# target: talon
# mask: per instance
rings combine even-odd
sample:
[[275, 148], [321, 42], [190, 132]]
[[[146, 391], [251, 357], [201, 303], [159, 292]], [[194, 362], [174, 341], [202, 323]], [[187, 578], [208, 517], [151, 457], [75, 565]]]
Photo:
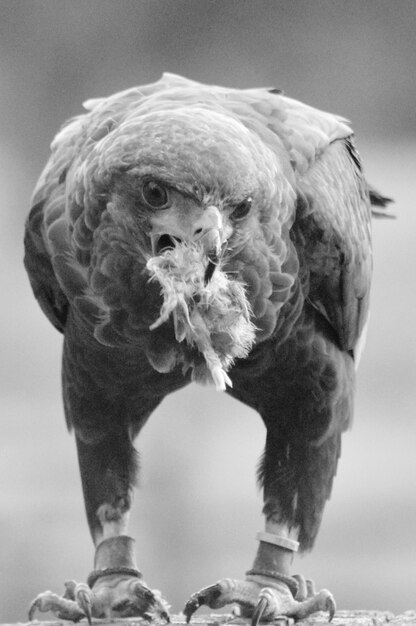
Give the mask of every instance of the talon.
[[221, 584], [216, 583], [192, 595], [186, 604], [183, 612], [186, 617], [186, 622], [189, 623], [193, 614], [203, 605], [207, 605], [211, 608], [220, 608], [214, 604], [221, 595]]
[[38, 600], [36, 599], [34, 600], [33, 600], [29, 608], [28, 615], [28, 619], [29, 621], [33, 621], [36, 611], [39, 605], [38, 604]]
[[80, 607], [84, 612], [88, 622], [90, 626], [92, 626], [92, 606], [90, 594], [89, 592], [83, 589], [79, 589], [76, 593], [77, 602]]
[[336, 604], [335, 600], [333, 596], [330, 592], [326, 592], [329, 594], [326, 600], [326, 609], [329, 613], [329, 617], [328, 621], [330, 622], [333, 620], [336, 610]]
[[89, 626], [92, 626], [92, 615], [91, 608], [87, 608], [86, 610], [84, 609], [85, 614], [86, 612], [86, 617], [89, 624]]
[[265, 597], [261, 597], [256, 607], [252, 617], [251, 626], [257, 626], [261, 619], [268, 605], [268, 599]]
[[189, 599], [184, 608], [183, 612], [186, 618], [186, 623], [189, 623], [193, 614], [205, 603], [205, 596], [200, 593], [196, 593]]
[[164, 601], [160, 594], [156, 594], [156, 590], [154, 590], [155, 597], [156, 603], [156, 612], [159, 614], [160, 618], [166, 621], [166, 623], [170, 623], [171, 621], [168, 608], [169, 609], [170, 608], [168, 603], [166, 603], [165, 599]]
[[183, 612], [186, 618], [186, 623], [189, 624], [191, 620], [192, 615], [195, 613], [202, 604], [199, 599], [199, 597], [196, 593], [195, 596], [191, 596], [191, 597], [186, 604], [183, 610]]

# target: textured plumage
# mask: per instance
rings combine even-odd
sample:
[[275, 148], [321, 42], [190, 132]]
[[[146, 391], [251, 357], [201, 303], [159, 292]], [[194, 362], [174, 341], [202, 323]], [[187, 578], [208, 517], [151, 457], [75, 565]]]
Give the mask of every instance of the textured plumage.
[[158, 82], [85, 103], [87, 113], [71, 120], [56, 136], [49, 161], [37, 185], [27, 226], [25, 262], [35, 294], [50, 321], [65, 335], [63, 370], [64, 400], [68, 424], [75, 428], [88, 518], [95, 543], [99, 546], [109, 519], [120, 520], [130, 506], [129, 492], [136, 472], [131, 441], [163, 396], [193, 380], [211, 381], [258, 411], [267, 426], [267, 442], [259, 473], [264, 488], [266, 520], [296, 530], [303, 550], [312, 547], [336, 469], [341, 435], [352, 419], [355, 351], [367, 320], [372, 261], [370, 241], [371, 198], [378, 207], [387, 201], [367, 186], [347, 121], [285, 97], [275, 90], [258, 89], [238, 90], [207, 86], [168, 74]]

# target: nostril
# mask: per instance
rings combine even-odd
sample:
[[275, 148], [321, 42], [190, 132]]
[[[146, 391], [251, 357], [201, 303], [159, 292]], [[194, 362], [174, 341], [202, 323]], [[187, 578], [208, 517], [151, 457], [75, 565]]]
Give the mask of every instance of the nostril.
[[196, 236], [202, 234], [203, 230], [202, 227], [199, 228], [194, 231], [194, 236]]
[[155, 252], [157, 254], [169, 249], [173, 249], [175, 247], [176, 243], [180, 243], [182, 241], [178, 238], [167, 234], [162, 234], [157, 241]]

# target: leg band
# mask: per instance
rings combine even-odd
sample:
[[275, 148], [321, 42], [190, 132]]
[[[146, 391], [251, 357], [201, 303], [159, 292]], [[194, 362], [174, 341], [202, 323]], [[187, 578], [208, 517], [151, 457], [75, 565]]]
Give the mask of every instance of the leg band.
[[295, 597], [298, 590], [298, 583], [293, 577], [282, 574], [280, 572], [263, 569], [254, 568], [246, 572], [246, 576], [259, 576], [276, 580], [282, 582], [288, 586], [294, 597]]
[[99, 570], [93, 570], [89, 575], [87, 579], [87, 583], [90, 588], [92, 588], [97, 580], [101, 578], [106, 576], [110, 576], [116, 574], [126, 575], [131, 577], [142, 578], [141, 572], [137, 570], [132, 568], [122, 567], [116, 567], [114, 568], [107, 568]]
[[269, 543], [283, 548], [289, 550], [293, 552], [297, 552], [299, 547], [299, 542], [288, 538], [276, 535], [266, 532], [257, 532], [256, 539], [262, 542]]

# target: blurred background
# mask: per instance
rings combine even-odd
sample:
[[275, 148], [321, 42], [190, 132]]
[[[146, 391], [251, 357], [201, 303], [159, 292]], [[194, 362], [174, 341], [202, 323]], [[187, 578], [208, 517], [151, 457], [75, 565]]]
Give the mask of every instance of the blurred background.
[[[334, 592], [339, 608], [373, 608], [400, 611], [416, 607], [416, 417], [415, 413], [416, 367], [415, 315], [416, 293], [416, 186], [416, 78], [416, 5], [414, 0], [282, 0], [30, 0], [0, 1], [0, 260], [1, 274], [0, 297], [0, 425], [0, 622], [25, 621], [28, 604], [37, 593], [48, 588], [60, 593], [67, 578], [84, 580], [92, 567], [93, 550], [86, 524], [73, 438], [66, 433], [60, 394], [61, 338], [40, 311], [32, 295], [22, 264], [22, 237], [31, 191], [48, 156], [50, 141], [63, 121], [81, 111], [82, 100], [158, 79], [163, 71], [175, 72], [200, 81], [238, 87], [277, 86], [293, 97], [351, 118], [369, 178], [374, 186], [395, 199], [397, 219], [374, 222], [375, 269], [370, 332], [360, 371], [354, 428], [346, 434], [335, 486], [314, 552], [299, 560], [295, 568]], [[151, 586], [161, 588], [177, 612], [191, 593], [223, 576], [239, 577], [251, 564], [256, 547], [255, 532], [262, 528], [261, 497], [255, 483], [255, 466], [263, 448], [264, 430], [258, 415], [214, 390], [192, 386], [166, 400], [150, 420], [138, 442], [143, 468], [130, 529], [137, 539], [138, 562]]]

